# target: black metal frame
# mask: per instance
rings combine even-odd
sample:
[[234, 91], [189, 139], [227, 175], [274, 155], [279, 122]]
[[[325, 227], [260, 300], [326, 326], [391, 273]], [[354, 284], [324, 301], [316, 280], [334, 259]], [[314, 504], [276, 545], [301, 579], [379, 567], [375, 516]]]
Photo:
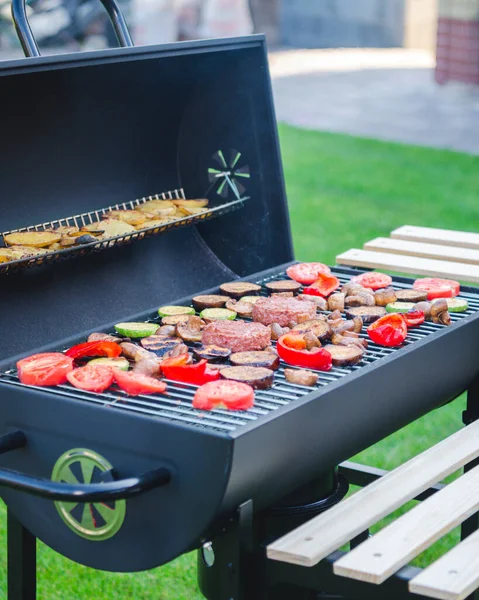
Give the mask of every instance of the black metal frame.
[[[406, 566], [379, 586], [334, 575], [333, 564], [346, 553], [338, 550], [312, 568], [271, 560], [266, 557], [266, 546], [271, 540], [255, 541], [255, 524], [253, 519], [252, 502], [240, 506], [235, 516], [214, 543], [218, 548], [223, 566], [216, 581], [217, 587], [212, 594], [205, 596], [210, 600], [316, 600], [336, 598], [343, 600], [425, 600], [425, 596], [409, 592], [407, 583], [421, 572], [420, 568]], [[350, 462], [346, 462], [339, 466], [338, 472], [352, 484], [363, 487], [384, 476], [388, 471]], [[467, 409], [463, 415], [463, 421], [466, 426], [479, 418], [479, 378], [472, 383], [467, 392]], [[479, 512], [461, 524], [461, 540], [479, 529]], [[441, 483], [429, 488], [414, 498], [417, 502], [424, 500], [444, 488]], [[365, 531], [349, 542], [351, 550], [369, 537], [369, 532]], [[205, 574], [209, 568], [205, 563], [200, 549], [198, 559], [201, 586], [201, 570]], [[479, 464], [479, 458], [464, 467], [465, 473]], [[479, 600], [479, 591], [475, 591], [467, 600]], [[211, 581], [208, 589], [211, 593]]]

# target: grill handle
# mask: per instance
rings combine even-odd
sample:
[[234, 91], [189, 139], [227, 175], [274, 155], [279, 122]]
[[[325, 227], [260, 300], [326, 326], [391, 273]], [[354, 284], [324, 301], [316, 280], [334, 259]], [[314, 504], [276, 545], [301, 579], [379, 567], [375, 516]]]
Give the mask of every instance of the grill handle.
[[[40, 52], [29, 23], [26, 10], [26, 0], [11, 0], [11, 12], [17, 35], [20, 41], [24, 53], [26, 57], [40, 57]], [[116, 0], [100, 0], [108, 13], [111, 22], [120, 46], [125, 47], [131, 47], [134, 45], [123, 14]]]
[[[120, 480], [111, 480], [104, 483], [94, 484], [80, 484], [76, 485], [56, 482], [43, 478], [39, 478], [8, 469], [0, 469], [0, 487], [6, 487], [51, 500], [82, 503], [99, 502], [105, 502], [132, 498], [153, 489], [167, 485], [171, 479], [171, 472], [167, 469], [162, 467], [147, 472], [136, 477], [132, 477]], [[27, 443], [26, 435], [19, 430], [0, 437], [0, 454], [13, 450], [25, 447]]]

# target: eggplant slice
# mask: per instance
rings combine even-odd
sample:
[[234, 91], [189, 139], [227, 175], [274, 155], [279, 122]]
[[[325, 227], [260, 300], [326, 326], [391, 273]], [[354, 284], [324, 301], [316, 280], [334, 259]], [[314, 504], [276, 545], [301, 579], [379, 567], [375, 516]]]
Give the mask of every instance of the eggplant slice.
[[362, 350], [358, 347], [354, 345], [328, 345], [323, 348], [330, 353], [332, 357], [333, 366], [351, 366], [360, 362], [364, 354], [364, 350]]
[[221, 377], [230, 380], [246, 383], [252, 386], [253, 388], [262, 390], [270, 388], [273, 384], [274, 374], [272, 370], [262, 367], [242, 366], [226, 367], [220, 371]]
[[178, 338], [170, 338], [163, 335], [155, 335], [157, 334], [141, 339], [140, 344], [147, 350], [154, 353], [158, 356], [162, 357], [172, 350], [178, 346], [183, 344], [182, 340]]
[[234, 366], [244, 366], [263, 367], [268, 369], [275, 370], [279, 368], [280, 361], [278, 356], [268, 351], [246, 351], [244, 352], [239, 352], [231, 354], [230, 361]]
[[281, 280], [279, 281], [274, 281], [266, 283], [265, 286], [270, 292], [277, 293], [292, 292], [293, 294], [297, 294], [301, 288], [301, 284], [295, 281], [291, 280]]
[[234, 298], [238, 299], [244, 296], [250, 295], [254, 295], [261, 291], [261, 286], [252, 283], [246, 282], [231, 282], [220, 285], [220, 290], [222, 293]]
[[209, 362], [214, 363], [217, 361], [226, 360], [231, 355], [231, 351], [227, 348], [215, 345], [210, 345], [206, 346], [201, 346], [193, 349], [193, 353], [200, 359], [205, 359]]
[[199, 312], [207, 308], [223, 308], [228, 300], [229, 300], [229, 296], [210, 294], [212, 295], [199, 295], [192, 298], [192, 303], [194, 308]]
[[401, 290], [396, 290], [396, 297], [397, 301], [402, 302], [411, 302], [416, 303], [420, 302], [427, 301], [427, 292], [425, 291], [413, 289], [405, 289]]

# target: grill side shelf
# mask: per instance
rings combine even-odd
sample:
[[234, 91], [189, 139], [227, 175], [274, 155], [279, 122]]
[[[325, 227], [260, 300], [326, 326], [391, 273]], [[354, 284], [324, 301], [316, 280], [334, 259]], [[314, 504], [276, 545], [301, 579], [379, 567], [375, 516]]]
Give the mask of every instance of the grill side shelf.
[[[98, 240], [77, 246], [72, 246], [58, 250], [48, 250], [44, 253], [5, 262], [1, 262], [0, 256], [0, 275], [10, 274], [28, 268], [50, 264], [103, 251], [108, 248], [128, 244], [146, 237], [159, 235], [176, 228], [191, 226], [221, 216], [238, 209], [242, 208], [248, 198], [236, 196], [234, 200], [214, 206], [209, 206], [200, 212], [182, 217], [176, 217], [159, 224], [148, 227], [148, 220], [145, 224], [145, 227], [134, 232]], [[4, 232], [0, 234], [2, 245], [7, 247], [4, 240], [6, 235], [15, 233], [47, 231], [60, 226], [74, 226], [80, 228], [101, 222], [103, 216], [113, 210], [134, 210], [151, 200], [164, 200], [187, 199], [182, 188], [140, 198], [133, 201], [118, 204], [65, 218]]]

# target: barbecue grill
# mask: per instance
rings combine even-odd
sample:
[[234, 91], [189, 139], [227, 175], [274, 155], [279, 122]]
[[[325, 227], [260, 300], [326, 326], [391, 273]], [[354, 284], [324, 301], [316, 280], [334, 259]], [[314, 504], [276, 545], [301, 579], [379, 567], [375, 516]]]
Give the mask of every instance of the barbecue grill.
[[[149, 232], [20, 262], [0, 271], [3, 344], [0, 351], [0, 484], [10, 517], [11, 599], [31, 600], [35, 594], [31, 581], [35, 536], [70, 559], [97, 569], [128, 572], [153, 568], [200, 547], [200, 584], [210, 600], [236, 597], [239, 574], [225, 558], [236, 551], [237, 532], [248, 532], [247, 549], [271, 539], [339, 501], [347, 491], [347, 482], [336, 468], [342, 461], [460, 394], [478, 376], [479, 294], [474, 288], [461, 288], [470, 310], [453, 316], [450, 328], [428, 323], [409, 334], [407, 343], [397, 350], [370, 344], [362, 364], [323, 373], [313, 389], [288, 383], [281, 366], [271, 390], [257, 391], [255, 407], [239, 414], [218, 409], [208, 414], [191, 408], [195, 387], [169, 381], [166, 395], [129, 397], [117, 389], [97, 395], [65, 385], [41, 390], [21, 384], [14, 367], [18, 358], [40, 351], [61, 350], [84, 340], [91, 331], [110, 332], [117, 321], [156, 321], [160, 304], [190, 304], [193, 294], [217, 292], [222, 282], [239, 279], [261, 284], [284, 277], [286, 267], [294, 262], [264, 38], [253, 36], [239, 39], [207, 41], [13, 61], [3, 64], [1, 107], [11, 117], [4, 125], [4, 166], [0, 186], [2, 230], [44, 229], [56, 223], [91, 223], [101, 218], [103, 207], [135, 205], [149, 197], [207, 197], [210, 203], [204, 217], [187, 218]], [[27, 53], [36, 53], [21, 3], [15, 3], [18, 30]], [[332, 270], [343, 283], [359, 270], [339, 267]], [[411, 287], [411, 279], [395, 277], [394, 286]], [[129, 38], [119, 20], [116, 27], [125, 45]], [[211, 540], [219, 540], [214, 552], [224, 560], [214, 561]], [[116, 4], [105, 1], [111, 15], [117, 14]]]

